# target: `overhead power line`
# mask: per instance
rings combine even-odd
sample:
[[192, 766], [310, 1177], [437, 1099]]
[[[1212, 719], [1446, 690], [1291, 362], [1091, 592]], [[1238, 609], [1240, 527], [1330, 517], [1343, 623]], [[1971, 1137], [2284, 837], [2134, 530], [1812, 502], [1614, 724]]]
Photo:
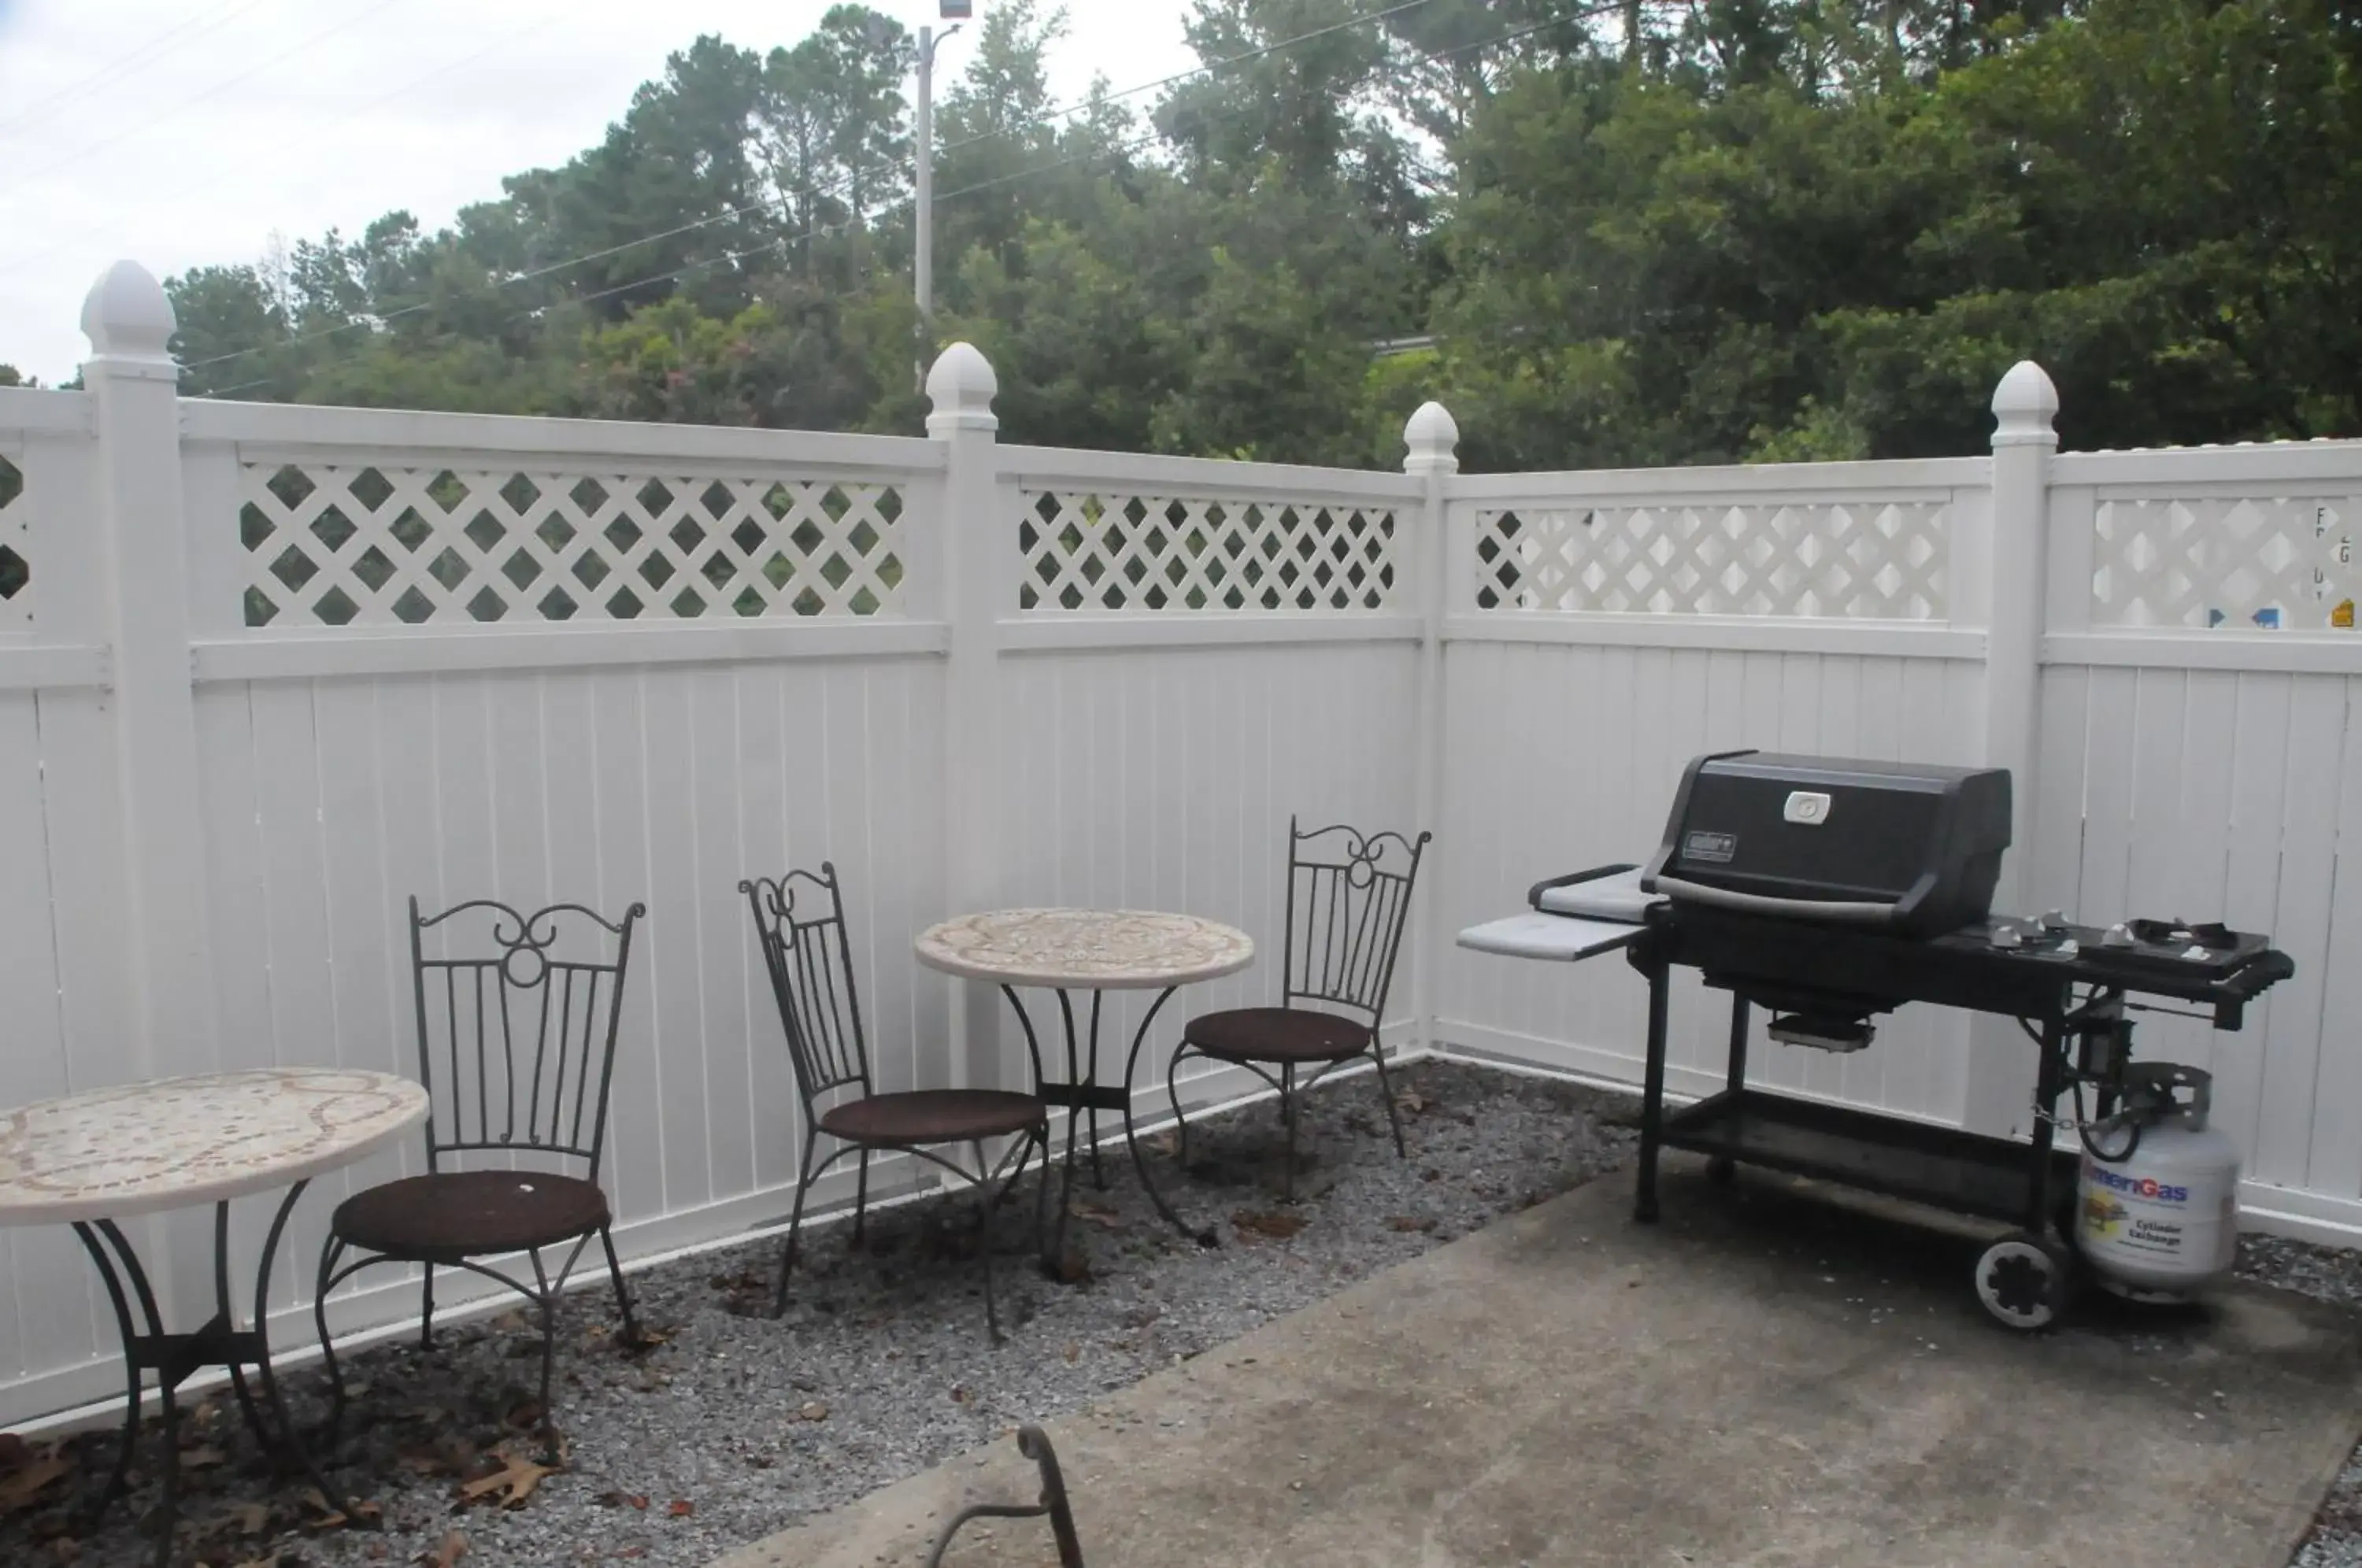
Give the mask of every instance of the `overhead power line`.
[[[1047, 111], [1025, 125], [980, 133], [938, 149], [941, 157], [1025, 130], [1039, 129], [1099, 104], [1116, 102], [1292, 49], [1352, 28], [1384, 20], [1432, 3], [1429, 0], [1398, 0], [1397, 4], [1109, 94], [1095, 94]], [[504, 289], [757, 213], [783, 207], [783, 198], [766, 198], [536, 267], [499, 281], [493, 287]], [[433, 308], [433, 302], [420, 302], [372, 318], [344, 323], [272, 343], [235, 350], [191, 362], [184, 370], [200, 369], [353, 331], [369, 329]], [[830, 184], [804, 194], [808, 197], [840, 195], [869, 178], [908, 173], [915, 161], [906, 157], [882, 165], [854, 171]], [[641, 285], [626, 283], [583, 298], [608, 297]], [[817, 237], [818, 230], [786, 240], [790, 244]]]
[[400, 4], [403, 0], [382, 0], [370, 6], [188, 99], [106, 139], [85, 146], [64, 158], [33, 171], [31, 179], [0, 191], [0, 195], [9, 194], [36, 181], [46, 178], [162, 124], [282, 62]]
[[10, 136], [21, 127], [39, 122], [50, 108], [96, 86], [136, 74], [172, 43], [205, 32], [262, 4], [264, 0], [229, 0], [229, 3], [182, 22], [74, 83], [23, 107], [13, 118], [0, 122], [0, 136]]
[[[573, 0], [568, 0], [466, 55], [436, 66], [370, 99], [353, 105], [321, 126], [308, 127], [312, 136], [342, 126], [393, 100], [404, 97], [426, 83], [460, 70], [542, 28], [559, 17], [576, 9]], [[2, 276], [33, 268], [74, 248], [79, 241], [107, 227], [105, 224], [90, 226], [65, 237], [49, 249], [0, 269]], [[215, 178], [176, 187], [177, 195], [184, 197], [211, 190], [246, 173], [242, 168], [230, 163]]]
[[[678, 282], [771, 252], [784, 252], [809, 241], [842, 233], [909, 200], [900, 193], [876, 209], [675, 268], [513, 313], [502, 324], [573, 305], [585, 305], [670, 282]], [[1044, 126], [1097, 104], [1130, 97], [1305, 44], [1345, 29], [1405, 13], [1432, 0], [1406, 0], [1400, 4], [1109, 94], [1099, 94], [1050, 110], [1028, 125], [979, 134], [948, 145], [942, 150], [950, 152]], [[501, 281], [495, 287], [507, 288], [783, 204], [767, 199], [549, 263]], [[1117, 146], [1075, 154], [938, 194], [938, 203], [966, 197], [1101, 158], [1138, 152], [1158, 138], [1153, 130]], [[369, 330], [434, 307], [434, 302], [421, 302], [386, 314], [190, 362], [183, 370], [206, 368], [358, 330]], [[1521, 39], [1569, 22], [1616, 13], [1620, 0], [1608, 0], [1473, 42], [1426, 54], [1437, 61]], [[911, 170], [912, 160], [855, 171], [807, 195], [837, 195], [870, 176]], [[264, 377], [201, 395], [218, 398], [267, 384], [275, 378]]]

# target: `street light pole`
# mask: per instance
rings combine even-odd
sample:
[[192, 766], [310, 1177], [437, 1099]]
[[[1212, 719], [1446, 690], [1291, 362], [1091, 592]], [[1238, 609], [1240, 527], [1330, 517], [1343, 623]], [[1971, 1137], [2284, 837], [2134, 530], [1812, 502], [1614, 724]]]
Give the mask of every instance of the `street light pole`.
[[916, 246], [914, 271], [919, 337], [918, 385], [923, 390], [927, 354], [933, 346], [933, 79], [936, 46], [959, 29], [956, 24], [938, 37], [932, 27], [920, 28], [917, 56], [918, 82], [915, 136], [916, 145], [915, 235]]
[[916, 125], [916, 297], [922, 333], [931, 323], [933, 297], [933, 74], [934, 39], [933, 27], [921, 27], [919, 34]]

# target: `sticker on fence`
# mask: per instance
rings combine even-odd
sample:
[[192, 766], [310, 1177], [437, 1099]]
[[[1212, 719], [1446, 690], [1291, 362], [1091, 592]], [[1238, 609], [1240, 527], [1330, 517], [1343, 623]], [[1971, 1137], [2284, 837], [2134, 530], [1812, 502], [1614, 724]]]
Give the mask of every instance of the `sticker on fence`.
[[832, 481], [355, 467], [248, 464], [240, 524], [248, 567], [245, 608], [248, 625], [349, 624], [891, 615], [901, 612], [900, 491], [895, 486]]
[[2091, 621], [2094, 625], [2317, 629], [2354, 625], [2354, 600], [2362, 590], [2353, 561], [2354, 503], [2345, 497], [2279, 497], [2125, 498], [2100, 502], [2095, 511]]
[[1024, 565], [1019, 608], [1031, 611], [1375, 611], [1395, 603], [1396, 518], [1390, 509], [1341, 502], [1162, 497], [1117, 493], [1024, 491], [1019, 541]]
[[1474, 598], [1479, 610], [1923, 620], [1942, 619], [1948, 613], [1946, 578], [1949, 506], [1941, 502], [1811, 502], [1754, 505], [1536, 506], [1476, 512]]

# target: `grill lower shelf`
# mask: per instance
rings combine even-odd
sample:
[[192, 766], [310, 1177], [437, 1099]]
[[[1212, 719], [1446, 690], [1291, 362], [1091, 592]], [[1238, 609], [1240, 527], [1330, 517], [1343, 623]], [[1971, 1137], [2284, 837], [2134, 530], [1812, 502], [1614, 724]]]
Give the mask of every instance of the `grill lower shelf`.
[[[1662, 1138], [1665, 1145], [1838, 1183], [1949, 1210], [2014, 1222], [2026, 1220], [2034, 1159], [2028, 1144], [1751, 1090], [1720, 1094], [1666, 1115]], [[2054, 1152], [2051, 1196], [2059, 1202], [2073, 1191], [2078, 1162], [2070, 1152]]]

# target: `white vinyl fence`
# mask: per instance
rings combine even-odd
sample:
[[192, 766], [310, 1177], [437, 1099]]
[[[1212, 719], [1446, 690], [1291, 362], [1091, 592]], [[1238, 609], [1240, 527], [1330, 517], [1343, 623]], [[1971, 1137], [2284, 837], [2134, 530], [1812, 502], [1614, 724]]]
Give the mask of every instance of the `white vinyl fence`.
[[[279, 1062], [412, 1070], [403, 900], [649, 905], [628, 988], [608, 1174], [626, 1253], [642, 1257], [778, 1220], [799, 1158], [793, 1088], [736, 881], [829, 857], [845, 877], [873, 1043], [887, 1087], [1010, 1081], [1023, 1058], [997, 996], [917, 969], [911, 938], [951, 912], [1023, 902], [1182, 909], [1243, 925], [1265, 961], [1187, 999], [1196, 1009], [1267, 999], [1276, 983], [1287, 818], [1436, 831], [1426, 897], [1395, 998], [1396, 1047], [1453, 1049], [1622, 1081], [1638, 1077], [1641, 988], [1617, 966], [1560, 972], [1458, 951], [1458, 927], [1512, 909], [1541, 876], [1650, 851], [1683, 762], [1736, 745], [2012, 767], [2021, 817], [2006, 903], [2098, 919], [2174, 912], [2273, 931], [2301, 968], [2240, 1036], [2153, 1021], [2144, 1047], [2213, 1068], [2223, 1118], [2249, 1150], [2251, 1219], [2314, 1235], [2362, 1230], [2362, 1046], [2343, 1025], [2362, 949], [2362, 877], [2337, 882], [2342, 834], [2362, 816], [2346, 539], [2362, 490], [2362, 446], [2055, 455], [2047, 381], [2027, 365], [2003, 383], [1992, 456], [1937, 461], [1462, 478], [1448, 414], [1420, 410], [1398, 475], [1002, 446], [988, 364], [960, 345], [936, 365], [928, 435], [906, 439], [181, 401], [161, 291], [126, 263], [93, 290], [86, 392], [0, 391], [0, 1106], [151, 1076]], [[1760, 1081], [1948, 1123], [2022, 1130], [2031, 1063], [2016, 1034], [1906, 1013], [1858, 1058], [1758, 1052]], [[112, 1330], [69, 1232], [0, 1231], [0, 1426], [108, 1394]], [[409, 1147], [323, 1183], [300, 1209], [275, 1297], [296, 1309], [328, 1209], [348, 1190], [417, 1165]], [[207, 1305], [202, 1218], [140, 1227], [177, 1318]], [[415, 1291], [389, 1271], [330, 1304], [344, 1332], [414, 1312]], [[1717, 1025], [1684, 996], [1673, 1087], [1703, 1088]], [[1242, 1087], [1208, 1072], [1199, 1099]]]

